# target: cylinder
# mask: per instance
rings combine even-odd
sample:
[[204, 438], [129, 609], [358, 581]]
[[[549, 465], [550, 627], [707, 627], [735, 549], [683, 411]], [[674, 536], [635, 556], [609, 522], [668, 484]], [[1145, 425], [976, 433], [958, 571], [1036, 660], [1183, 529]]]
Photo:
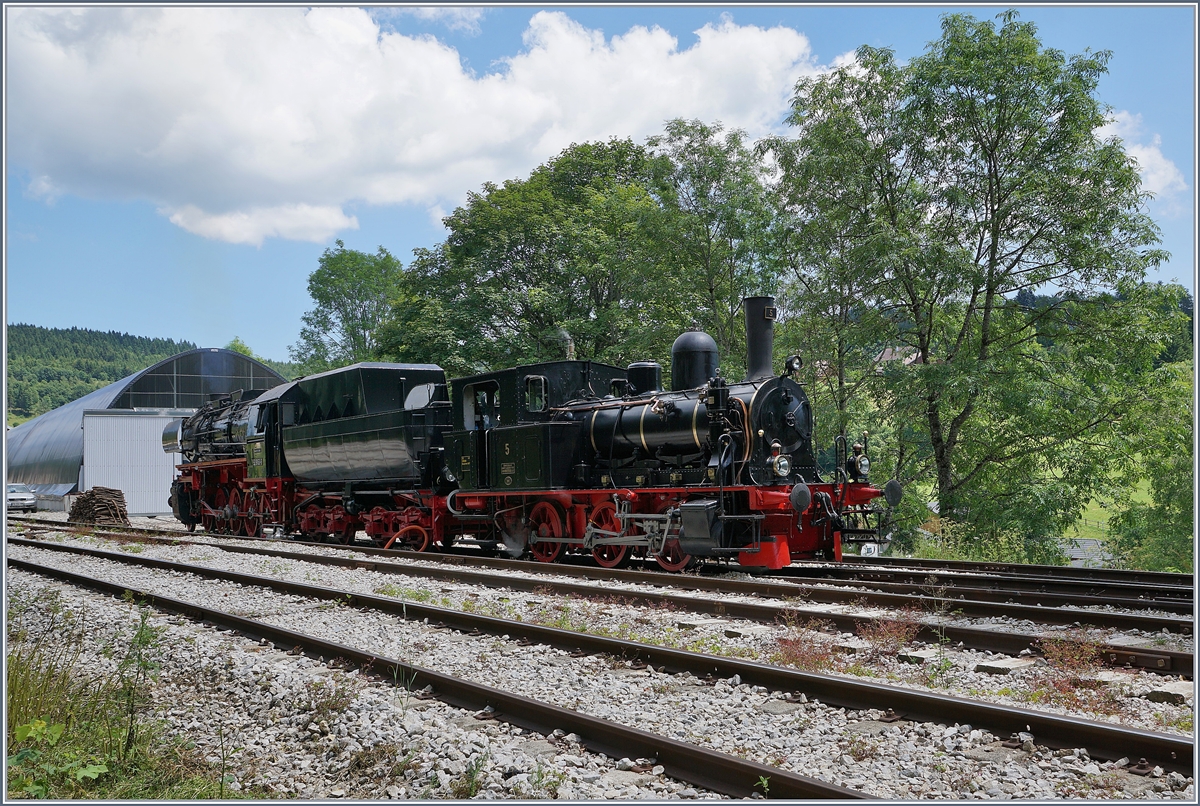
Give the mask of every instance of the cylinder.
[[747, 374], [744, 381], [758, 381], [773, 376], [772, 362], [773, 346], [773, 327], [777, 314], [774, 297], [768, 296], [743, 298], [743, 304], [745, 317], [747, 350]]
[[657, 362], [643, 361], [630, 364], [627, 368], [627, 379], [632, 388], [632, 393], [636, 395], [661, 391], [662, 387], [662, 367]]
[[681, 334], [675, 341], [671, 350], [672, 360], [672, 392], [698, 388], [715, 376], [718, 366], [718, 352], [716, 343], [711, 336], [698, 329], [694, 329]]

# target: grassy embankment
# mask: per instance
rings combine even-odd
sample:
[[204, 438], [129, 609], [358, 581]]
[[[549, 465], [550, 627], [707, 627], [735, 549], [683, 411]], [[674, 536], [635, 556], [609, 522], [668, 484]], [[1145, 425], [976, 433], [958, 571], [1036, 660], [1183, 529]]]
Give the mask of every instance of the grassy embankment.
[[136, 624], [105, 641], [101, 656], [83, 663], [85, 645], [93, 645], [98, 637], [88, 632], [86, 614], [73, 613], [45, 591], [32, 596], [9, 588], [7, 678], [8, 798], [90, 798], [111, 800], [204, 799], [252, 796], [245, 792], [232, 792], [224, 786], [224, 771], [205, 762], [187, 741], [165, 736], [151, 709], [151, 694], [158, 667], [160, 629], [151, 626], [147, 609], [140, 609]]

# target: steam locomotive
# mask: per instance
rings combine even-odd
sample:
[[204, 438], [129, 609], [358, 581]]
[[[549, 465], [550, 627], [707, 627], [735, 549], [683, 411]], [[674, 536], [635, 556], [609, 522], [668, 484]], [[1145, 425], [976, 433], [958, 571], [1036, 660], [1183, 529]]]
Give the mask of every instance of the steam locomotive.
[[589, 553], [600, 566], [620, 567], [637, 557], [652, 559], [666, 571], [680, 571], [707, 557], [776, 569], [800, 559], [840, 559], [843, 543], [876, 541], [886, 513], [876, 498], [895, 506], [902, 493], [897, 481], [872, 487], [866, 454], [848, 457], [844, 437], [837, 440], [838, 469], [831, 480], [822, 479], [812, 450], [812, 409], [803, 387], [793, 378], [801, 366], [799, 356], [788, 357], [782, 375], [771, 370], [775, 303], [770, 296], [744, 299], [748, 350], [747, 377], [736, 383], [721, 376], [715, 341], [697, 329], [682, 334], [673, 345], [670, 390], [664, 389], [661, 365], [644, 360], [622, 368], [593, 361], [549, 361], [455, 379], [449, 384], [441, 367], [427, 364], [362, 363], [302, 378], [262, 392], [225, 396], [163, 430], [164, 450], [183, 454], [170, 499], [174, 515], [189, 528], [236, 535], [291, 534], [349, 542], [362, 530], [379, 546], [422, 551], [468, 541], [510, 556], [553, 562], [570, 553]]

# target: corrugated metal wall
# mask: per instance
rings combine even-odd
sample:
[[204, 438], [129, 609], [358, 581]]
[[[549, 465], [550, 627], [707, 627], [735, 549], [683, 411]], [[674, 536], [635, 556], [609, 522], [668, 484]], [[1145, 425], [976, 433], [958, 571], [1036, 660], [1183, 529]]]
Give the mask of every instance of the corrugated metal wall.
[[162, 432], [167, 423], [181, 415], [173, 412], [126, 412], [110, 410], [84, 412], [83, 419], [84, 453], [80, 487], [81, 492], [99, 486], [121, 489], [124, 494], [130, 516], [171, 514], [167, 502], [179, 455], [165, 453], [162, 448]]

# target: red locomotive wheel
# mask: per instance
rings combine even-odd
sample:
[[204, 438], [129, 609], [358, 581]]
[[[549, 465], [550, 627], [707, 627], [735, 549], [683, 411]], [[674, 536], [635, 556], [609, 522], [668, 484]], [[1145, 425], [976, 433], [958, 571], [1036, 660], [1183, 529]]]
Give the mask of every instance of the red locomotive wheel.
[[244, 508], [246, 512], [244, 523], [244, 534], [251, 537], [261, 537], [263, 517], [262, 507], [263, 503], [261, 496], [252, 491], [247, 491], [244, 497]]
[[230, 493], [228, 505], [232, 512], [232, 516], [228, 522], [229, 533], [233, 535], [244, 536], [244, 519], [242, 515], [242, 497], [239, 491], [235, 489]]
[[420, 525], [411, 524], [400, 529], [398, 533], [383, 547], [419, 552], [427, 551], [431, 543], [430, 533]]
[[218, 488], [215, 493], [212, 507], [218, 514], [206, 520], [206, 531], [210, 531], [217, 534], [226, 534], [227, 521], [224, 518], [224, 509], [228, 501], [226, 491], [222, 488]]
[[[663, 570], [673, 573], [680, 572], [694, 566], [697, 562], [693, 556], [683, 552], [676, 532], [674, 537], [669, 533], [664, 543], [662, 553], [653, 555], [654, 559]], [[665, 512], [670, 509], [670, 505], [665, 505], [661, 511]]]
[[[536, 537], [561, 539], [564, 535], [564, 521], [557, 505], [550, 501], [539, 501], [532, 509], [529, 516], [531, 541]], [[536, 560], [547, 563], [556, 561], [562, 552], [563, 542], [553, 542], [530, 542], [530, 550]]]
[[[631, 558], [630, 546], [624, 545], [601, 545], [593, 548], [592, 555], [596, 563], [605, 568], [616, 568], [628, 565]], [[616, 513], [615, 505], [609, 502], [604, 502], [595, 507], [589, 519], [589, 524], [605, 531], [614, 532], [621, 532], [621, 525]]]

